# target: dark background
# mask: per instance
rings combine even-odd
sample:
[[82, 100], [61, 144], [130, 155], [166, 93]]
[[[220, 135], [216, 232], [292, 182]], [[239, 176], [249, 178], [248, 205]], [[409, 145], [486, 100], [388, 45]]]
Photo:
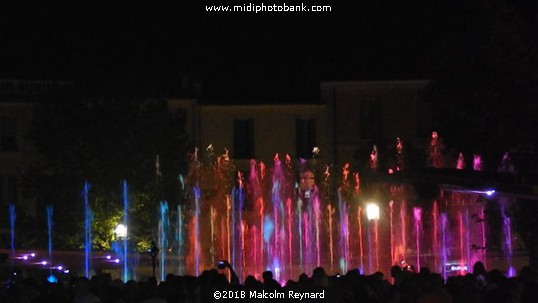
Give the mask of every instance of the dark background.
[[[304, 0], [305, 4], [332, 5], [332, 12], [314, 13], [205, 13], [205, 5], [233, 5], [233, 1], [202, 1], [196, 4], [184, 1], [162, 4], [148, 4], [50, 3], [45, 1], [17, 4], [1, 4], [0, 9], [0, 77], [7, 78], [72, 80], [91, 92], [107, 92], [124, 94], [160, 96], [202, 94], [204, 100], [271, 101], [317, 102], [319, 81], [334, 80], [418, 79], [430, 79], [435, 72], [436, 53], [443, 50], [443, 44], [449, 37], [466, 32], [481, 16], [485, 1], [367, 1], [363, 3], [346, 4], [328, 0]], [[533, 4], [529, 1], [518, 1], [525, 9]], [[266, 4], [281, 4], [285, 1], [266, 1]], [[299, 1], [287, 1], [286, 4], [293, 4]]]

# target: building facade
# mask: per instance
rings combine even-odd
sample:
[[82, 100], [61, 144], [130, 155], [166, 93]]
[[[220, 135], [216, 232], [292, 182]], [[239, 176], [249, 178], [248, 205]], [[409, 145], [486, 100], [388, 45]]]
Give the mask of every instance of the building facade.
[[326, 105], [331, 139], [331, 152], [334, 156], [334, 163], [340, 165], [353, 159], [356, 151], [366, 145], [379, 144], [392, 145], [398, 137], [414, 146], [421, 146], [425, 144], [426, 138], [431, 131], [428, 124], [429, 115], [423, 105], [421, 97], [429, 81], [423, 80], [408, 80], [404, 81], [373, 81], [327, 82], [321, 83], [321, 97]]
[[[205, 103], [192, 99], [171, 98], [167, 100], [171, 109], [183, 109], [186, 119], [186, 134], [201, 153], [211, 144], [216, 155], [228, 153], [239, 170], [248, 171], [250, 158], [270, 164], [278, 152], [282, 160], [287, 154], [294, 160], [313, 157], [313, 147], [319, 148], [319, 159], [339, 166], [352, 161], [357, 150], [365, 145], [382, 142], [392, 144], [397, 136], [417, 146], [427, 141], [424, 135], [431, 131], [424, 122], [428, 116], [420, 101], [428, 80], [408, 81], [325, 82], [320, 85], [321, 99], [308, 104], [235, 104]], [[35, 212], [32, 201], [24, 201], [19, 189], [22, 176], [31, 163], [40, 157], [28, 137], [32, 129], [33, 105], [52, 95], [73, 89], [72, 83], [66, 82], [42, 81], [0, 80], [0, 208], [6, 210], [9, 203], [21, 203], [27, 206], [28, 214]]]

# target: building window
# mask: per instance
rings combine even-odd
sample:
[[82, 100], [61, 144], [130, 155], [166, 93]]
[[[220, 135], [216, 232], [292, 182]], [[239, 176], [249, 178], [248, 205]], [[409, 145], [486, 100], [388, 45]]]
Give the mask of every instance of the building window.
[[15, 117], [2, 116], [0, 119], [0, 150], [3, 152], [13, 152], [18, 151], [17, 140], [17, 121]]
[[381, 101], [367, 100], [363, 100], [360, 104], [360, 130], [361, 138], [368, 139], [378, 139], [383, 137], [383, 118], [382, 103]]
[[305, 159], [312, 158], [312, 152], [314, 147], [317, 146], [316, 139], [316, 119], [296, 119], [296, 147], [297, 157]]
[[234, 119], [234, 158], [239, 159], [250, 159], [255, 158], [254, 147], [254, 123], [253, 119]]

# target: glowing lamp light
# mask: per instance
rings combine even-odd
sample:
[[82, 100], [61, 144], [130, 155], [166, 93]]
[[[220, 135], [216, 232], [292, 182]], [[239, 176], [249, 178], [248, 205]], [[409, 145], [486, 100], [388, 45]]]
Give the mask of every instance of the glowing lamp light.
[[116, 263], [120, 263], [120, 260], [119, 259], [115, 259], [114, 262]]
[[127, 226], [126, 226], [122, 224], [118, 224], [114, 231], [117, 237], [120, 238], [125, 238], [127, 235]]
[[63, 270], [63, 266], [59, 265], [58, 267], [57, 265], [57, 270], [62, 271]]
[[495, 194], [495, 190], [488, 190], [484, 193], [486, 193], [486, 195], [490, 197], [494, 194]]
[[31, 257], [35, 257], [36, 254], [35, 253], [31, 253], [30, 255]]
[[47, 261], [44, 261], [40, 262], [40, 263], [45, 266], [46, 264], [47, 266]]
[[366, 206], [366, 213], [368, 220], [378, 220], [380, 217], [380, 212], [379, 207], [377, 204], [371, 203]]
[[105, 258], [108, 260], [112, 259], [111, 258], [110, 254], [109, 256], [108, 254]]
[[21, 258], [26, 261], [27, 259], [28, 261], [28, 256], [26, 255], [25, 255]]

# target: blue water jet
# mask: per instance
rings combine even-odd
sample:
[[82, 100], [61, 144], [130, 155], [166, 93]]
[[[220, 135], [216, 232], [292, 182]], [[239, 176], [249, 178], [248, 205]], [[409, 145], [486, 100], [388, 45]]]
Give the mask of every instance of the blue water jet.
[[52, 263], [53, 265], [52, 258], [52, 230], [53, 220], [52, 222], [53, 214], [53, 206], [51, 205], [47, 205], [46, 208], [47, 221], [48, 235], [48, 249], [50, 273], [52, 276]]
[[90, 207], [89, 202], [89, 193], [90, 185], [86, 180], [84, 187], [83, 194], [85, 210], [84, 239], [84, 271], [85, 277], [90, 278], [90, 270], [91, 266], [90, 261], [91, 250], [92, 240], [91, 235], [92, 231], [91, 224], [93, 220], [93, 214]]
[[10, 228], [11, 244], [12, 266], [13, 264], [13, 257], [15, 254], [15, 222], [16, 218], [15, 205], [13, 204], [9, 204], [10, 222]]
[[[123, 281], [126, 282], [129, 280], [128, 263], [128, 239], [127, 234], [123, 239]], [[126, 228], [128, 225], [128, 189], [126, 180], [124, 180], [123, 183], [123, 223]]]
[[165, 269], [166, 253], [168, 245], [167, 236], [167, 232], [169, 229], [169, 209], [167, 201], [160, 201], [160, 219], [159, 234], [160, 256], [161, 280], [161, 281], [165, 281]]

